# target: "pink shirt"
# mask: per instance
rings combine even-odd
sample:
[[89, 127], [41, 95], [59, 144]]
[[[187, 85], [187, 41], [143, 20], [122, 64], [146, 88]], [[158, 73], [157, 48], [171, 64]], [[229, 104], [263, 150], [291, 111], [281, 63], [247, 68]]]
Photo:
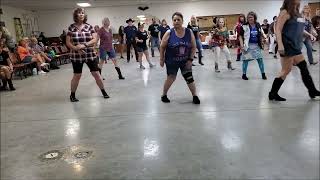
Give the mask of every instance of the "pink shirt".
[[105, 28], [101, 27], [98, 32], [98, 34], [100, 38], [100, 48], [102, 48], [108, 51], [111, 51], [113, 49], [112, 44], [113, 35], [111, 29], [110, 29], [108, 33]]

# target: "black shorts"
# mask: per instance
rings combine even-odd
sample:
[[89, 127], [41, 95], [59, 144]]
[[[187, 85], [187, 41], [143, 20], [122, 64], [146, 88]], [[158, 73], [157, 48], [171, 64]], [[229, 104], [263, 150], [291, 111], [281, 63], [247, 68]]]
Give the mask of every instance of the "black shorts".
[[93, 60], [95, 61], [90, 60], [86, 61], [88, 62], [72, 61], [73, 71], [76, 74], [81, 74], [82, 72], [84, 62], [85, 63], [86, 63], [91, 72], [99, 71], [98, 62], [99, 61]]
[[176, 76], [178, 72], [179, 68], [181, 70], [181, 74], [183, 75], [189, 72], [192, 72], [192, 66], [188, 66], [186, 61], [182, 63], [173, 64], [171, 63], [166, 63], [167, 75], [172, 75]]
[[143, 52], [148, 50], [148, 47], [147, 46], [141, 47], [137, 46], [137, 52]]

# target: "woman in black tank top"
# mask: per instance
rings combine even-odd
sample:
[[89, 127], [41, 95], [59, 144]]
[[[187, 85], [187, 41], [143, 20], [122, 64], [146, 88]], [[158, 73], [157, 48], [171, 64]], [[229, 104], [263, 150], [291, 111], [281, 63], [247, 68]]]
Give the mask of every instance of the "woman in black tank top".
[[310, 98], [314, 99], [320, 97], [320, 92], [316, 88], [308, 70], [306, 61], [305, 61], [301, 51], [302, 47], [303, 35], [309, 35], [312, 40], [316, 40], [313, 36], [305, 32], [304, 27], [304, 17], [303, 19], [299, 12], [300, 4], [301, 0], [284, 0], [278, 19], [275, 30], [276, 35], [278, 42], [278, 50], [281, 57], [281, 61], [282, 69], [279, 76], [275, 78], [270, 92], [269, 93], [269, 100], [282, 101], [286, 101], [286, 99], [279, 96], [278, 92], [286, 77], [291, 71], [294, 64], [300, 69], [302, 80], [304, 84], [308, 90]]

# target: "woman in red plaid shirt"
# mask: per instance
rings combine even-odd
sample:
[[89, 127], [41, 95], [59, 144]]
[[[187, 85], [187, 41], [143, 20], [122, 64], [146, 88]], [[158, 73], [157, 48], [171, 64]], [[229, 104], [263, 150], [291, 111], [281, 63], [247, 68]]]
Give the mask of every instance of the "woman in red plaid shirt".
[[101, 77], [99, 73], [98, 63], [96, 54], [94, 50], [94, 46], [97, 42], [97, 35], [94, 29], [91, 25], [86, 23], [87, 19], [87, 16], [82, 8], [77, 8], [73, 14], [74, 23], [69, 26], [66, 41], [67, 46], [71, 49], [71, 59], [74, 73], [73, 77], [71, 81], [71, 90], [70, 101], [75, 102], [80, 101], [75, 97], [75, 93], [77, 89], [82, 73], [83, 64], [86, 63], [89, 68], [92, 75], [95, 79], [97, 84], [101, 90], [102, 94], [104, 98], [110, 98], [104, 89], [104, 85]]

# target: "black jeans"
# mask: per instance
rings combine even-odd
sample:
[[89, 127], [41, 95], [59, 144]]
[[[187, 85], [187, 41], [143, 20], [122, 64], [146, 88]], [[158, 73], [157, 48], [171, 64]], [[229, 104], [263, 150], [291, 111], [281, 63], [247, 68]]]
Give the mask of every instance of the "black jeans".
[[127, 47], [127, 60], [130, 61], [130, 58], [131, 46], [133, 46], [135, 53], [136, 59], [138, 62], [138, 55], [137, 48], [135, 40], [131, 39], [132, 40], [128, 40], [126, 41]]

